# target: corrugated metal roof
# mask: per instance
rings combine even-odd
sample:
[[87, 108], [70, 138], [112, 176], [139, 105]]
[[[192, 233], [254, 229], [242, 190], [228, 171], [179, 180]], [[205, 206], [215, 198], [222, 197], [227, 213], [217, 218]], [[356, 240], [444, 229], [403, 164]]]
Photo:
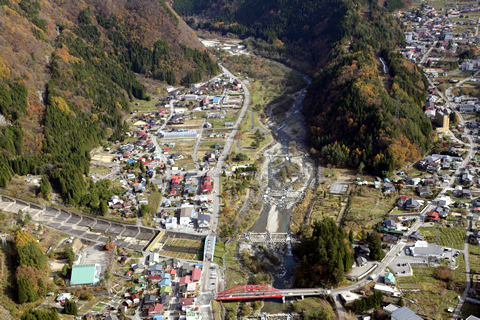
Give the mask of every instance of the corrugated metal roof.
[[403, 307], [396, 310], [392, 313], [392, 319], [397, 320], [422, 320], [422, 318], [417, 315], [410, 309], [406, 307]]

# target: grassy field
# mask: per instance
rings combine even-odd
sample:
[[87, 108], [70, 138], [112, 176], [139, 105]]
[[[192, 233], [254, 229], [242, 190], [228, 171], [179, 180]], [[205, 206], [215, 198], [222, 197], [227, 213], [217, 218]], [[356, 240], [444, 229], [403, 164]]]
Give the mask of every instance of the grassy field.
[[392, 209], [397, 198], [397, 196], [393, 194], [389, 195], [384, 195], [381, 191], [371, 187], [363, 186], [361, 187], [357, 186], [354, 192], [355, 196], [352, 197], [351, 203], [344, 216], [344, 223], [348, 229], [352, 229], [357, 232], [361, 226], [365, 226], [366, 228], [370, 228], [387, 217], [387, 213]]
[[476, 316], [480, 315], [480, 305], [475, 304], [467, 302], [465, 302], [462, 307], [460, 314], [462, 317], [466, 318], [471, 315], [476, 315]]
[[[456, 228], [440, 227], [440, 241], [439, 245], [442, 246], [451, 247], [453, 242], [453, 248], [459, 249], [463, 249], [465, 241], [466, 233], [466, 229], [462, 228]], [[434, 227], [424, 227], [418, 229], [418, 233], [419, 232], [424, 235], [426, 241], [432, 243], [436, 243], [437, 229]]]
[[220, 265], [221, 266], [223, 265], [223, 261], [222, 257], [225, 252], [226, 252], [224, 242], [217, 242], [215, 246], [214, 258], [214, 262]]
[[148, 198], [148, 205], [152, 214], [156, 214], [162, 199], [162, 193], [155, 191], [153, 191]]
[[414, 276], [400, 281], [405, 281], [405, 285], [410, 284], [414, 288], [422, 289], [420, 293], [407, 292], [403, 294], [405, 305], [423, 318], [436, 319], [444, 319], [451, 318], [451, 314], [446, 310], [451, 307], [456, 307], [458, 301], [457, 297], [462, 294], [465, 284], [465, 268], [463, 255], [460, 255], [457, 260], [458, 268], [453, 271], [453, 281], [449, 286], [444, 281], [437, 279], [433, 276], [433, 268], [417, 268], [413, 270]]
[[470, 270], [472, 274], [476, 273], [480, 273], [480, 246], [478, 245], [474, 245], [470, 244], [468, 248], [469, 248], [469, 256]]
[[102, 309], [107, 305], [103, 303], [101, 302], [97, 304], [93, 309], [94, 312], [98, 312], [102, 310]]

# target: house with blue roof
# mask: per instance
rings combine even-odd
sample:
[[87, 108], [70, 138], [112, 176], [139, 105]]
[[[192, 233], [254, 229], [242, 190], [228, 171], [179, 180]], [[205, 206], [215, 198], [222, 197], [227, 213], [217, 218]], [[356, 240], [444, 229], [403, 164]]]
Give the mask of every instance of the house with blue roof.
[[394, 285], [395, 283], [395, 277], [393, 273], [389, 272], [387, 272], [384, 278], [384, 283], [388, 285]]
[[171, 280], [169, 279], [162, 279], [158, 284], [158, 285], [160, 288], [166, 286], [171, 286]]

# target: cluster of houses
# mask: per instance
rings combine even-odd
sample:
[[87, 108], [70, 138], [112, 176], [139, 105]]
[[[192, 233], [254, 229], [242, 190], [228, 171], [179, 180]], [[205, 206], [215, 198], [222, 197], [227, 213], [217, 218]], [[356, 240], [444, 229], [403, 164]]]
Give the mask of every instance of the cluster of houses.
[[164, 311], [171, 310], [171, 305], [179, 306], [180, 310], [190, 315], [187, 319], [199, 319], [198, 308], [195, 304], [203, 268], [203, 264], [199, 263], [182, 265], [176, 258], [172, 258], [162, 261], [158, 253], [151, 253], [148, 257], [146, 265], [140, 264], [134, 264], [125, 276], [135, 277], [135, 285], [129, 288], [124, 295], [124, 300], [120, 309], [125, 314], [129, 308], [137, 308], [143, 298], [142, 309], [142, 314], [144, 317], [156, 319], [163, 315]]
[[[480, 38], [480, 36], [475, 36], [473, 28], [478, 23], [474, 18], [467, 21], [455, 21], [451, 19], [460, 15], [478, 11], [478, 5], [474, 4], [457, 9], [452, 7], [445, 12], [437, 12], [432, 6], [426, 6], [422, 8], [416, 8], [409, 12], [400, 12], [395, 15], [403, 20], [405, 25], [411, 23], [412, 27], [412, 31], [407, 32], [405, 35], [407, 46], [402, 50], [405, 56], [412, 61], [420, 61], [421, 57], [429, 49], [425, 44], [429, 42], [438, 41], [436, 50], [432, 51], [429, 66], [434, 66], [440, 62], [453, 62], [458, 61], [458, 58], [450, 56], [456, 53], [460, 53], [468, 49], [476, 43]], [[457, 25], [471, 25], [473, 30], [468, 30], [464, 33], [454, 34], [453, 29]], [[439, 72], [443, 73], [443, 70], [431, 70], [428, 74], [434, 77], [439, 75]], [[422, 17], [425, 13], [428, 19], [424, 22]]]
[[219, 93], [226, 89], [233, 93], [241, 92], [242, 86], [241, 82], [235, 78], [230, 78], [225, 73], [223, 78], [217, 78], [213, 79], [207, 83], [199, 84], [184, 93], [171, 87], [167, 87], [168, 94], [167, 99], [170, 100], [180, 100], [184, 102], [179, 102], [174, 105], [176, 113], [182, 113], [186, 110], [179, 110], [184, 108], [186, 102], [197, 102], [200, 104], [192, 110], [200, 110], [226, 108], [239, 108], [241, 104], [235, 103], [226, 105], [224, 104], [225, 100], [221, 100], [221, 95], [212, 95], [212, 93], [218, 92]]

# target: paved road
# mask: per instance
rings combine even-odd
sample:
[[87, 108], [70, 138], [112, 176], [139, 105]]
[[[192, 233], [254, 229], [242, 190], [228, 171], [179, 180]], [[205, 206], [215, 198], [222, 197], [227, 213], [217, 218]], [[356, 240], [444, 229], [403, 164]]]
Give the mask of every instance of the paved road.
[[[465, 289], [457, 306], [452, 316], [452, 320], [454, 320], [458, 318], [466, 298], [471, 286], [470, 271], [468, 248], [468, 240], [470, 232], [467, 232], [465, 243], [465, 247], [463, 251], [464, 255], [465, 262], [466, 276], [466, 285]], [[468, 81], [477, 75], [480, 71], [478, 71], [470, 77], [469, 77], [459, 82], [454, 86], [451, 87], [446, 90], [446, 97], [438, 88], [437, 91], [441, 97], [445, 100], [447, 108], [456, 113], [458, 117], [460, 124], [465, 125], [465, 122], [462, 115], [455, 109], [456, 105], [449, 100], [452, 99], [452, 95], [450, 93], [453, 88], [460, 87], [463, 83]], [[455, 173], [450, 182], [450, 185], [453, 184], [454, 176], [459, 172], [460, 168], [465, 166], [471, 159], [475, 153], [476, 145], [470, 133], [467, 137], [470, 143], [470, 148], [467, 156]], [[435, 86], [429, 78], [430, 85], [434, 87]], [[469, 231], [471, 228], [471, 219], [469, 222]], [[446, 189], [439, 193], [443, 195]]]

